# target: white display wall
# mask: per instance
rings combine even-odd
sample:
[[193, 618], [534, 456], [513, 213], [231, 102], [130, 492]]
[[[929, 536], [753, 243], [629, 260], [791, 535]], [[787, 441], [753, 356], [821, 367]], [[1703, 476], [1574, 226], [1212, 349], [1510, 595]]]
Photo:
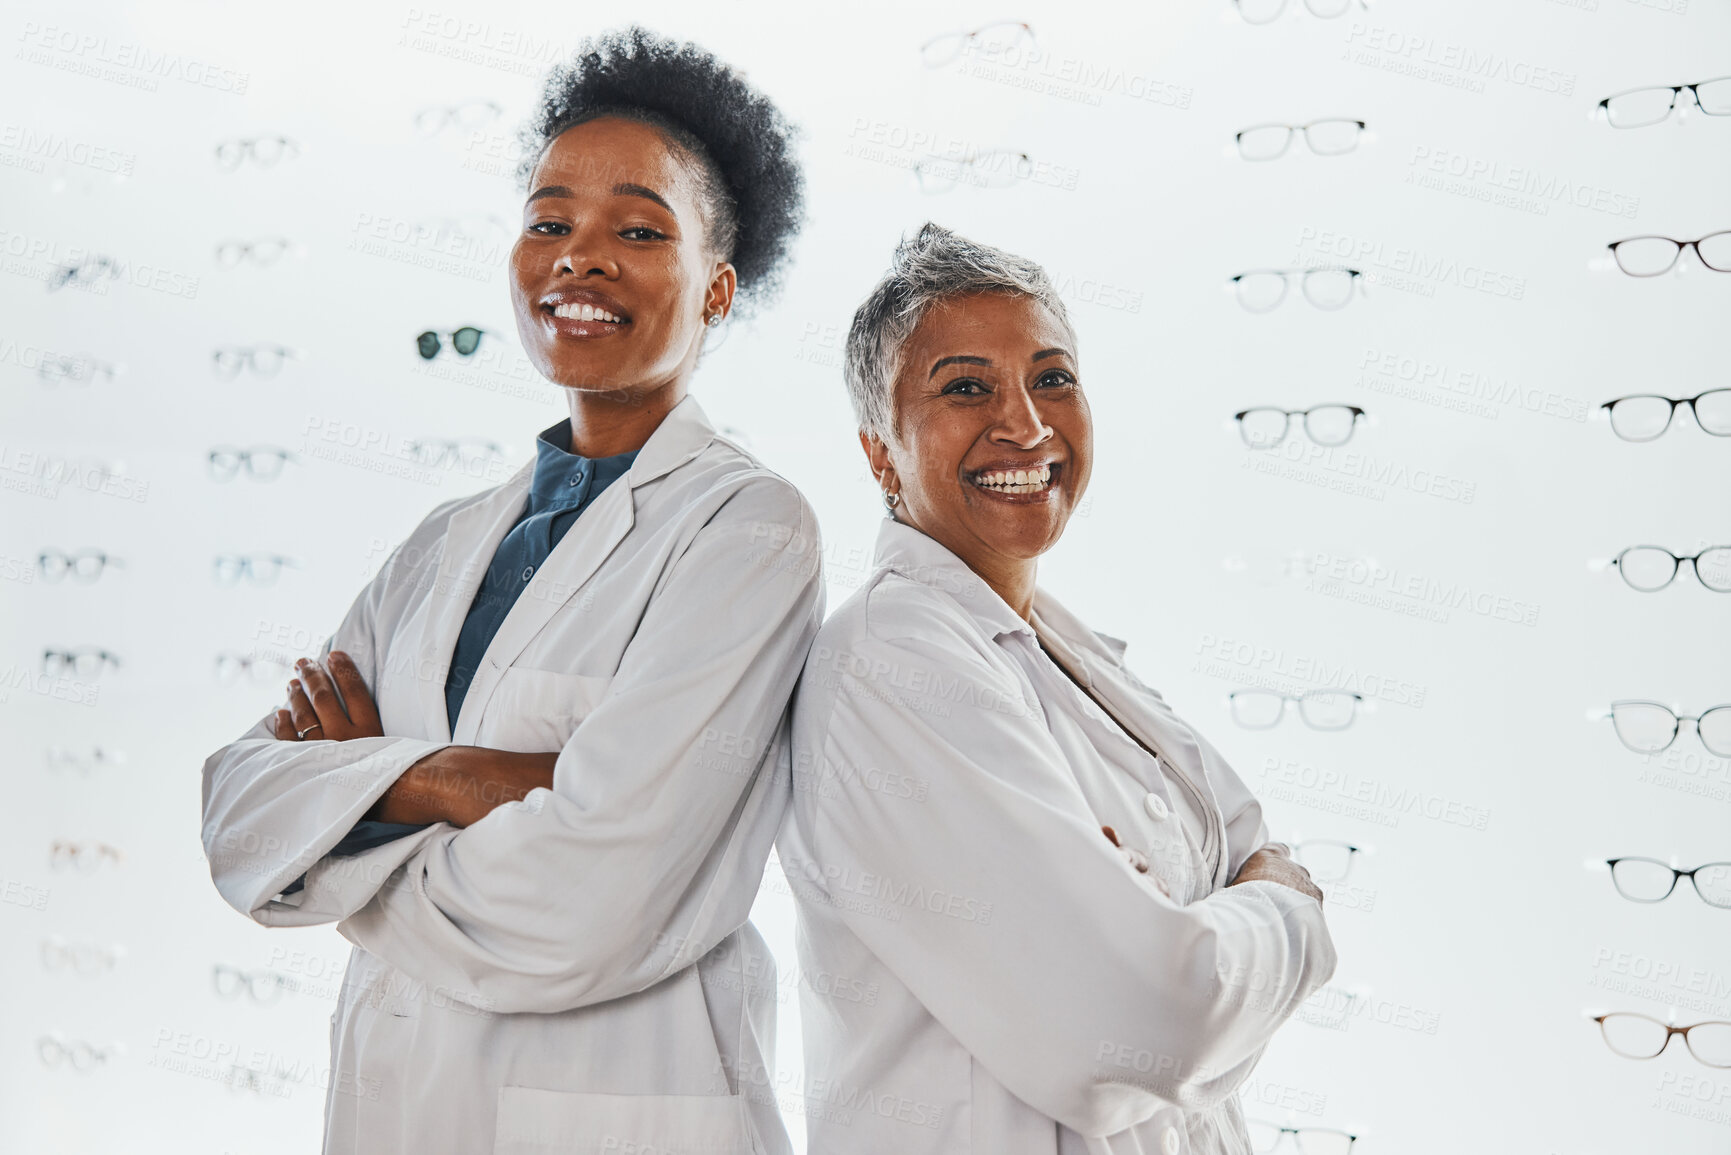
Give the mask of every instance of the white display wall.
[[[1688, 568], [1658, 593], [1631, 590], [1607, 560], [1638, 543], [1686, 554], [1731, 540], [1731, 440], [1706, 435], [1684, 412], [1652, 443], [1619, 440], [1599, 405], [1629, 393], [1686, 397], [1724, 386], [1731, 279], [1686, 253], [1661, 277], [1624, 275], [1606, 245], [1645, 233], [1689, 240], [1731, 227], [1731, 117], [1703, 116], [1685, 94], [1664, 123], [1619, 130], [1594, 113], [1602, 96], [1731, 75], [1731, 6], [1723, 0], [1390, 0], [1325, 19], [1293, 0], [1272, 24], [1248, 25], [1229, 1], [1100, 5], [654, 3], [609, 14], [545, 5], [5, 3], [0, 16], [0, 728], [7, 788], [0, 812], [0, 1150], [10, 1153], [314, 1151], [328, 1076], [327, 1030], [347, 946], [332, 928], [265, 931], [222, 904], [199, 843], [199, 765], [281, 699], [282, 662], [314, 652], [390, 549], [433, 505], [508, 476], [564, 404], [529, 368], [512, 331], [503, 266], [519, 211], [512, 140], [547, 67], [589, 33], [633, 21], [703, 44], [747, 72], [802, 128], [810, 211], [781, 301], [752, 323], [727, 327], [693, 384], [703, 407], [806, 493], [820, 514], [831, 608], [863, 580], [882, 509], [857, 448], [839, 369], [846, 324], [900, 236], [929, 218], [1044, 263], [1070, 305], [1098, 436], [1092, 487], [1040, 580], [1097, 628], [1129, 640], [1128, 663], [1224, 751], [1262, 797], [1275, 836], [1361, 847], [1326, 904], [1341, 958], [1334, 980], [1279, 1034], [1243, 1093], [1251, 1117], [1353, 1131], [1358, 1155], [1488, 1152], [1703, 1155], [1731, 1151], [1731, 1073], [1698, 1063], [1679, 1040], [1648, 1062], [1614, 1055], [1587, 1014], [1630, 1010], [1680, 1024], [1731, 1018], [1731, 915], [1680, 887], [1658, 905], [1620, 898], [1604, 859], [1644, 855], [1686, 868], [1731, 857], [1731, 759], [1710, 754], [1689, 726], [1663, 753], [1628, 750], [1601, 716], [1614, 699], [1652, 699], [1691, 714], [1731, 699], [1731, 595], [1706, 589]], [[792, 903], [773, 864], [755, 915], [782, 962], [778, 1097], [803, 1148]], [[1345, 731], [1235, 727], [1225, 695], [1256, 687], [1353, 689], [1368, 705]], [[1366, 410], [1347, 445], [1246, 449], [1231, 414], [1331, 402]], [[1346, 264], [1363, 272], [1344, 308], [1316, 309], [1297, 291], [1263, 315], [1241, 308], [1228, 278], [1247, 269]], [[1239, 129], [1327, 117], [1365, 121], [1353, 152], [1245, 161], [1233, 147]], [[923, 192], [914, 162], [997, 149], [1027, 154], [1010, 181]], [[292, 451], [277, 480], [213, 480], [206, 456], [220, 445]], [[472, 467], [422, 464], [410, 442], [460, 436], [495, 441], [501, 458]], [[1028, 22], [1033, 41], [974, 40], [949, 61], [922, 58], [922, 44], [1006, 19]], [[215, 582], [212, 558], [232, 553], [290, 558], [273, 585]], [[420, 359], [415, 334], [468, 324], [489, 332], [473, 358]], [[93, 548], [119, 560], [94, 581], [47, 579], [39, 554]], [[291, 350], [274, 374], [214, 372], [213, 351], [238, 347]], [[419, 112], [492, 101], [497, 118], [420, 132]], [[100, 674], [49, 674], [44, 650], [111, 653]], [[223, 141], [282, 137], [296, 147], [220, 165]], [[220, 654], [249, 657], [263, 680], [219, 681]]]

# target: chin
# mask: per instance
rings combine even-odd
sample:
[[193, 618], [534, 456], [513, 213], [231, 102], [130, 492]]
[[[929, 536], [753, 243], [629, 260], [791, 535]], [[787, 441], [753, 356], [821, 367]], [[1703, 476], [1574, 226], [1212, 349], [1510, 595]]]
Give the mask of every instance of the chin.
[[1011, 525], [997, 522], [980, 533], [980, 537], [989, 543], [995, 551], [1004, 556], [1021, 560], [1033, 560], [1057, 544], [1062, 535], [1064, 524], [1059, 521], [1054, 524], [1043, 524], [1039, 526]]
[[623, 374], [611, 361], [589, 358], [567, 358], [547, 366], [552, 372], [544, 371], [544, 375], [554, 384], [587, 392], [607, 392], [628, 388], [629, 376]]

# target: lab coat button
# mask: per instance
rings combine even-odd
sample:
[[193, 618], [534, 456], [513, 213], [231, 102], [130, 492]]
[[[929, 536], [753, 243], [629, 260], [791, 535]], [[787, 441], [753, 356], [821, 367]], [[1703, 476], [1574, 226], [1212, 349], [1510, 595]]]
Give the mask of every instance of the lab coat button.
[[[1157, 821], [1163, 821], [1169, 816], [1169, 808], [1166, 802], [1156, 793], [1150, 792], [1145, 797], [1145, 807], [1150, 816]], [[1168, 1134], [1175, 1136], [1175, 1132], [1168, 1131]]]
[[1161, 1144], [1164, 1155], [1178, 1155], [1180, 1148], [1180, 1140], [1177, 1130], [1172, 1127], [1167, 1127], [1163, 1134]]

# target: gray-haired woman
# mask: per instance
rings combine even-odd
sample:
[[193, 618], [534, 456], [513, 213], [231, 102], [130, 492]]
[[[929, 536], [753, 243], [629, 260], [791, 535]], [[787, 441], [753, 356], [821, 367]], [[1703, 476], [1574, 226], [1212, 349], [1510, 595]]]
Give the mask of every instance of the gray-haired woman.
[[897, 250], [892, 269], [854, 316], [845, 372], [866, 452], [890, 513], [878, 535], [875, 574], [823, 625], [806, 664], [794, 708], [795, 799], [780, 851], [799, 906], [810, 1150], [826, 1155], [1248, 1152], [1249, 1143], [1233, 1091], [1247, 1076], [1278, 1026], [1334, 972], [1335, 956], [1316, 886], [1268, 834], [1258, 802], [1221, 756], [1123, 665], [1124, 642], [1093, 631], [1035, 583], [1036, 558], [1056, 544], [1090, 477], [1093, 422], [1081, 383], [1076, 334], [1040, 267], [929, 224]]

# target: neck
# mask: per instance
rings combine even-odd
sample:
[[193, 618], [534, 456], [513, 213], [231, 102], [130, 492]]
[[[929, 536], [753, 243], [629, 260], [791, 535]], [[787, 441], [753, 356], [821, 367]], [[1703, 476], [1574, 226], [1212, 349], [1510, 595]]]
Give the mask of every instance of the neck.
[[603, 391], [566, 388], [572, 431], [569, 452], [593, 459], [618, 455], [640, 449], [670, 412], [686, 395], [685, 382], [676, 380], [653, 388], [631, 388]]
[[979, 565], [972, 566], [981, 577], [1012, 609], [1022, 619], [1029, 620], [1035, 588], [1036, 563], [1030, 560], [1012, 562], [999, 570]]
[[955, 552], [1017, 615], [1027, 621], [1030, 617], [1036, 582], [1037, 560], [1011, 558], [1000, 555], [981, 556], [977, 553], [965, 553], [936, 535], [931, 534], [909, 517], [897, 515], [896, 520], [920, 530]]

